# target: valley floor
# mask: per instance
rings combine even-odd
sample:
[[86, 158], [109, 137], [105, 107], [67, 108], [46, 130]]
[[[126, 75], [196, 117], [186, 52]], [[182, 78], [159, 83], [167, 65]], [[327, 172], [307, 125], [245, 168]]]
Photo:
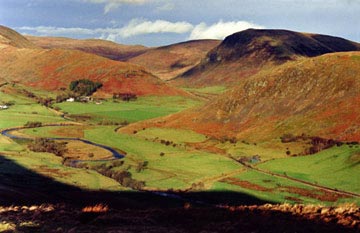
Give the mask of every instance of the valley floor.
[[[165, 116], [200, 105], [213, 95], [222, 92], [224, 88], [215, 88], [207, 90], [190, 90], [199, 93], [200, 97], [142, 97], [135, 101], [121, 102], [108, 99], [99, 104], [91, 103], [66, 102], [54, 104], [53, 108], [48, 108], [36, 103], [33, 99], [19, 94], [20, 86], [11, 87], [3, 86], [0, 93], [0, 100], [13, 103], [8, 110], [0, 110], [0, 130], [21, 127], [12, 133], [18, 138], [10, 138], [5, 135], [0, 136], [0, 203], [5, 206], [13, 204], [18, 207], [4, 207], [0, 209], [0, 229], [10, 230], [14, 228], [20, 231], [85, 232], [90, 229], [94, 231], [153, 232], [280, 232], [322, 232], [349, 232], [358, 230], [359, 226], [360, 180], [359, 165], [360, 146], [351, 144], [338, 145], [309, 156], [288, 156], [288, 150], [298, 154], [309, 146], [304, 142], [281, 143], [280, 139], [264, 142], [253, 142], [216, 139], [190, 130], [175, 128], [164, 128], [153, 125], [129, 133], [120, 129], [130, 124], [150, 119], [161, 122]], [[61, 155], [30, 150], [29, 146], [35, 138], [61, 139], [66, 148]], [[88, 214], [80, 212], [82, 207], [100, 203], [108, 204], [111, 210], [102, 214]], [[26, 205], [39, 205], [43, 203], [51, 203], [45, 207], [35, 207], [31, 211]], [[343, 213], [338, 213], [334, 206], [347, 206]], [[69, 138], [85, 139], [96, 145], [87, 144]], [[121, 159], [114, 158], [111, 150], [124, 155]], [[23, 128], [25, 124], [41, 122], [41, 125]], [[266, 203], [290, 203], [282, 205], [263, 205]], [[47, 93], [35, 93], [40, 96]], [[101, 148], [95, 144], [107, 146]]]

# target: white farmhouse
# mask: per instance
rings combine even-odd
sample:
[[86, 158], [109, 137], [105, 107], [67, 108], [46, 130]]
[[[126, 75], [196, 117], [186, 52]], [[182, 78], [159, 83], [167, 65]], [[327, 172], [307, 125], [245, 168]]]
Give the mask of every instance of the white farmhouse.
[[8, 109], [8, 106], [6, 105], [0, 105], [0, 109]]
[[75, 99], [71, 97], [71, 98], [66, 99], [67, 102], [74, 102], [75, 100]]

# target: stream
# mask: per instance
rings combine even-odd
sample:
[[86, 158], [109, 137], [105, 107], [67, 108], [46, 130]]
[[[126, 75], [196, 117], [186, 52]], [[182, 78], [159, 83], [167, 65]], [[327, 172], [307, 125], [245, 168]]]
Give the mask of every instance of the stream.
[[[102, 148], [112, 153], [113, 159], [121, 159], [125, 157], [125, 155], [120, 153], [114, 149], [108, 146], [92, 142], [88, 140], [79, 138], [60, 138], [48, 137], [44, 137], [44, 138], [52, 140], [59, 140], [66, 141], [64, 140], [75, 141], [79, 141], [84, 143]], [[30, 127], [19, 127], [17, 128], [12, 128], [1, 131], [1, 135], [5, 136], [11, 139], [30, 139], [26, 137], [23, 137], [11, 134], [11, 132], [23, 129], [30, 129]], [[75, 160], [76, 162], [89, 161], [95, 162], [96, 161], [106, 161], [110, 159], [103, 159], [101, 160]], [[48, 125], [42, 126], [40, 127], [62, 126], [64, 125], [56, 124], [58, 125], [54, 124], [52, 125]]]

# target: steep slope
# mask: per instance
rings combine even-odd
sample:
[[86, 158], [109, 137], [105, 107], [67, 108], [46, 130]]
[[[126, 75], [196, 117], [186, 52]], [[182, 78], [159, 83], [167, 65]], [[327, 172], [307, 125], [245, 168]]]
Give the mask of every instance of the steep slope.
[[139, 45], [125, 45], [119, 44], [109, 41], [97, 39], [90, 39], [82, 40], [60, 37], [46, 37], [26, 36], [27, 39], [38, 46], [42, 48], [49, 49], [66, 49], [79, 50], [85, 52], [94, 54], [114, 60], [125, 61], [132, 57], [137, 56], [147, 51], [149, 48]]
[[19, 48], [36, 48], [36, 46], [35, 45], [20, 34], [13, 30], [7, 27], [0, 25], [0, 44], [4, 46], [4, 45], [8, 45], [13, 46]]
[[262, 69], [271, 68], [275, 65], [283, 64], [284, 62], [297, 59], [303, 57], [313, 57], [328, 53], [347, 51], [356, 51], [360, 50], [360, 44], [341, 38], [323, 35], [313, 34], [307, 34], [284, 30], [262, 30], [251, 29], [242, 31], [229, 36], [218, 46], [209, 52], [199, 65], [181, 75], [176, 81], [176, 83], [189, 85], [202, 86], [220, 84], [226, 84], [230, 85], [239, 81], [241, 78], [248, 77], [258, 72]]
[[230, 91], [225, 93], [212, 102], [201, 108], [168, 117], [158, 126], [188, 128], [211, 136], [220, 137], [224, 136], [255, 141], [274, 139], [286, 134], [300, 135], [304, 133], [308, 135], [350, 141], [360, 141], [360, 52], [345, 52], [328, 54], [313, 58], [306, 58], [284, 64], [272, 70], [263, 70], [256, 75], [240, 81], [238, 86]]
[[142, 67], [132, 64], [108, 59], [95, 55], [75, 50], [51, 49], [50, 50], [37, 48], [34, 46], [21, 35], [12, 30], [3, 27], [0, 33], [0, 38], [7, 38], [4, 40], [0, 41], [0, 82], [15, 82], [40, 89], [54, 91], [68, 87], [71, 81], [79, 79], [89, 79], [103, 83], [103, 87], [98, 91], [97, 95], [102, 97], [109, 96], [116, 92], [130, 92], [139, 95], [188, 95], [185, 92], [169, 86], [159, 79], [148, 72]]
[[146, 67], [145, 68], [160, 78], [164, 80], [168, 80], [175, 77], [180, 74], [190, 69], [199, 63], [202, 58], [212, 49], [221, 42], [217, 40], [198, 40], [196, 41], [189, 41], [172, 45], [151, 49], [144, 53], [138, 56], [134, 57], [127, 61]]

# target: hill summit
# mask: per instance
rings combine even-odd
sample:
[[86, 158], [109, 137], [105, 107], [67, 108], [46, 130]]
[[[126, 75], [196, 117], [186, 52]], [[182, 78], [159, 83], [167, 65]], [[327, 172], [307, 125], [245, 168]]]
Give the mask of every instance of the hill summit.
[[0, 44], [14, 46], [12, 47], [23, 48], [36, 48], [37, 46], [35, 45], [23, 36], [17, 32], [7, 27], [0, 25]]
[[186, 84], [200, 86], [204, 85], [231, 84], [244, 77], [248, 77], [260, 71], [260, 69], [264, 69], [278, 65], [290, 60], [295, 60], [302, 57], [313, 57], [329, 53], [337, 52], [356, 51], [360, 51], [360, 44], [342, 38], [324, 35], [303, 33], [285, 30], [279, 30], [249, 29], [228, 36], [221, 44], [210, 51], [199, 65], [181, 75], [179, 80], [186, 78]]

